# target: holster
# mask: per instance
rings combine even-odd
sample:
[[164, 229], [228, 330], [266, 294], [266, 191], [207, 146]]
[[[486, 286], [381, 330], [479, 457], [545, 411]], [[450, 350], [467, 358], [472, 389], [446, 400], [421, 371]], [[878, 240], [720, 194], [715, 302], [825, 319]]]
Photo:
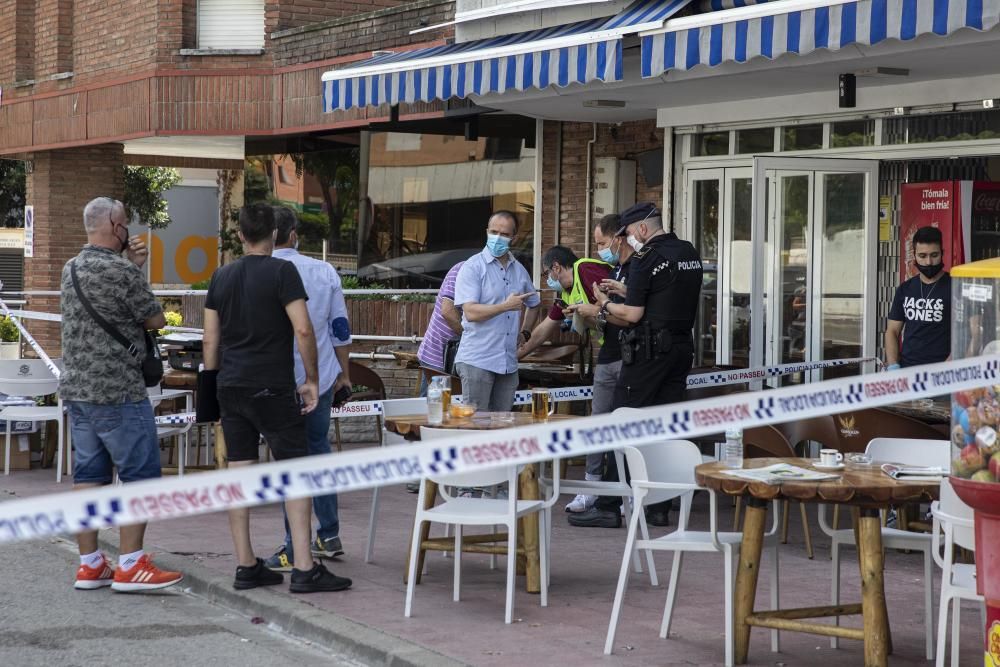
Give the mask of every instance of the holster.
[[653, 334], [653, 338], [655, 339], [655, 348], [658, 356], [664, 356], [671, 350], [673, 342], [673, 334], [667, 329], [662, 329]]

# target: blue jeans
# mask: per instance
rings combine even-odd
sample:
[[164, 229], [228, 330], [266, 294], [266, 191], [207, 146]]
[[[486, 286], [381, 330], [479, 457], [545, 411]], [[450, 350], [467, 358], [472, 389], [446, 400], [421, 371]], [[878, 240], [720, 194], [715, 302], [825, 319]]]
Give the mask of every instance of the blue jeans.
[[[329, 439], [329, 432], [331, 420], [330, 414], [333, 395], [333, 386], [319, 397], [316, 408], [305, 417], [305, 426], [309, 455], [330, 454], [331, 450]], [[339, 536], [338, 498], [336, 494], [313, 497], [313, 508], [318, 521], [317, 536], [323, 540]], [[285, 549], [290, 558], [293, 554], [287, 513], [284, 517], [285, 533]]]
[[78, 401], [66, 401], [74, 450], [73, 465], [74, 484], [110, 484], [113, 477], [113, 467], [117, 467], [119, 478], [125, 483], [161, 477], [160, 454], [157, 433], [151, 405], [147, 399], [142, 401], [118, 404], [100, 404]]

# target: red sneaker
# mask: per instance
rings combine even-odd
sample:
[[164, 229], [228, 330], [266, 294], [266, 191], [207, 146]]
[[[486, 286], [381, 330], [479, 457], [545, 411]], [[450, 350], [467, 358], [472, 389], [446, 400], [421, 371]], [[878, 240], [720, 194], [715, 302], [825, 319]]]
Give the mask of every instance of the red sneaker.
[[182, 580], [183, 576], [180, 572], [163, 571], [157, 568], [152, 562], [149, 554], [144, 554], [132, 568], [125, 570], [120, 567], [114, 572], [114, 581], [111, 585], [112, 590], [122, 592], [133, 592], [160, 589], [173, 585]]
[[103, 558], [96, 568], [81, 564], [78, 568], [74, 588], [82, 590], [91, 590], [111, 586], [116, 572], [110, 566], [106, 558]]

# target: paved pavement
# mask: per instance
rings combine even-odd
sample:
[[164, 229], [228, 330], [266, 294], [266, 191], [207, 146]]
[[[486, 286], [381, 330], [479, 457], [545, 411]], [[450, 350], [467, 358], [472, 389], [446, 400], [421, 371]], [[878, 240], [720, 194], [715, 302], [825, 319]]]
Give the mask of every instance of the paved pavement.
[[[714, 665], [722, 662], [722, 561], [713, 555], [686, 558], [669, 640], [658, 637], [670, 566], [669, 555], [656, 556], [661, 586], [651, 587], [647, 575], [632, 575], [613, 656], [603, 656], [602, 651], [625, 538], [625, 529], [579, 529], [568, 526], [560, 505], [556, 507], [552, 543], [552, 580], [547, 608], [539, 607], [539, 596], [526, 594], [519, 576], [512, 626], [503, 625], [505, 570], [489, 570], [487, 556], [464, 555], [461, 602], [452, 602], [452, 562], [436, 554], [429, 557], [429, 572], [415, 592], [413, 618], [403, 618], [405, 587], [402, 580], [416, 497], [400, 487], [387, 487], [381, 497], [374, 564], [363, 563], [371, 493], [355, 492], [341, 495], [340, 510], [345, 556], [329, 564], [335, 572], [355, 580], [350, 592], [293, 596], [283, 587], [239, 593], [231, 589], [234, 562], [225, 514], [214, 514], [150, 524], [146, 540], [158, 559], [184, 570], [193, 588], [209, 600], [251, 616], [263, 616], [295, 635], [309, 638], [368, 663], [439, 666], [451, 661], [484, 666], [539, 663], [578, 667], [628, 665]], [[886, 591], [894, 644], [893, 665], [924, 665], [923, 590], [921, 556], [890, 551], [886, 557]], [[798, 510], [793, 506], [789, 543], [781, 547], [781, 601], [783, 607], [813, 606], [829, 600], [830, 580], [829, 542], [816, 526], [815, 505], [809, 508], [816, 559], [805, 558]], [[864, 663], [861, 642], [842, 641], [840, 650], [831, 650], [827, 638], [782, 632], [780, 653], [771, 653], [767, 632], [753, 631], [749, 664], [760, 666]], [[56, 486], [51, 469], [0, 475], [0, 488], [22, 497], [69, 490], [69, 482]], [[252, 538], [259, 555], [268, 556], [281, 540], [281, 513], [277, 505], [252, 509]], [[963, 616], [962, 665], [981, 655], [977, 611], [968, 605]], [[860, 601], [860, 585], [854, 550], [847, 550], [842, 565], [842, 601]], [[71, 580], [72, 570], [48, 574], [61, 582], [48, 597], [53, 608], [73, 593], [62, 585]], [[693, 529], [707, 528], [707, 494], [698, 494], [692, 515]], [[769, 580], [766, 558], [757, 604], [767, 605]], [[720, 526], [732, 525], [732, 504], [720, 500]], [[8, 547], [0, 545], [0, 556], [6, 564]], [[36, 576], [30, 572], [23, 580], [33, 586]], [[845, 620], [845, 625], [858, 626], [859, 618]], [[113, 541], [114, 530], [101, 533]]]
[[279, 665], [286, 664], [359, 666], [363, 664], [323, 647], [280, 633], [265, 621], [226, 610], [186, 591], [183, 583], [169, 589], [140, 595], [112, 593], [108, 588], [95, 591], [74, 591], [66, 574], [78, 562], [74, 546], [60, 540], [4, 546], [0, 582], [0, 665], [31, 667], [120, 664], [134, 667], [176, 665]]

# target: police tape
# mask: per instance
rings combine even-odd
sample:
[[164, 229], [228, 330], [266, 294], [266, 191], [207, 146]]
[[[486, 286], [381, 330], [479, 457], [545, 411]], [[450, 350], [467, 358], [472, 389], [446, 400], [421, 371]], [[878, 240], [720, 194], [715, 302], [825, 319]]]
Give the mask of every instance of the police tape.
[[[0, 298], [0, 308], [5, 316], [9, 318], [15, 325], [23, 337], [35, 351], [46, 366], [57, 379], [61, 377], [61, 370], [52, 360], [34, 338], [21, 323], [19, 317], [15, 312], [20, 313], [23, 311], [11, 311], [3, 300]], [[3, 282], [0, 282], [1, 287]]]
[[[383, 414], [383, 401], [360, 401], [358, 402], [348, 403], [339, 408], [331, 408], [331, 418], [366, 416], [379, 416]], [[186, 412], [169, 415], [162, 415], [155, 417], [155, 424], [160, 425], [176, 425], [190, 423], [197, 423], [196, 412]]]
[[[736, 369], [688, 376], [687, 387], [718, 386], [772, 378], [790, 374], [818, 369], [870, 362], [880, 363], [876, 358], [855, 358], [849, 359], [787, 364], [750, 369]], [[340, 408], [331, 408], [331, 418], [337, 418], [371, 416], [380, 416], [384, 414], [384, 406], [382, 401], [366, 401], [346, 404]], [[594, 389], [591, 385], [548, 389], [549, 402], [588, 401], [593, 399]], [[196, 422], [194, 413], [180, 413], [156, 417], [157, 425], [172, 425]], [[533, 390], [520, 390], [515, 392], [513, 406], [531, 405]], [[457, 403], [463, 402], [463, 395], [456, 395], [451, 398]]]
[[747, 369], [734, 369], [693, 375], [689, 375], [687, 379], [687, 387], [715, 386], [757, 381], [803, 372], [834, 367], [872, 362], [881, 367], [881, 361], [873, 357], [840, 359], [811, 362], [790, 363]]
[[[746, 369], [733, 369], [716, 371], [687, 376], [687, 387], [716, 386], [750, 382], [803, 372], [834, 367], [872, 362], [881, 367], [881, 361], [873, 357], [826, 360], [821, 361], [790, 363]], [[593, 388], [581, 386], [561, 388], [557, 397], [550, 392], [550, 400], [590, 400], [593, 396]], [[61, 322], [61, 315], [38, 311], [16, 310], [8, 310], [6, 304], [0, 300], [5, 315], [17, 318], [35, 319], [56, 322]], [[342, 414], [333, 416], [366, 416], [379, 414], [380, 410], [373, 404], [365, 410], [351, 409]], [[41, 358], [51, 361], [25, 329], [14, 319], [19, 329]], [[514, 405], [526, 405], [531, 403], [531, 390], [523, 390], [516, 393]], [[187, 327], [173, 327], [167, 326], [166, 330], [188, 333], [202, 333], [202, 329]], [[373, 339], [381, 337], [375, 336], [356, 335], [357, 339]], [[418, 338], [414, 335], [413, 342], [417, 342]]]
[[1000, 387], [1000, 355], [991, 355], [881, 373], [699, 400], [499, 430], [477, 431], [443, 439], [349, 451], [185, 476], [144, 481], [117, 487], [93, 488], [0, 503], [0, 543], [173, 518], [339, 492], [346, 492], [510, 465], [518, 465], [618, 448], [627, 445], [639, 446], [714, 434], [728, 426], [747, 428], [888, 405], [894, 403], [994, 385]]

